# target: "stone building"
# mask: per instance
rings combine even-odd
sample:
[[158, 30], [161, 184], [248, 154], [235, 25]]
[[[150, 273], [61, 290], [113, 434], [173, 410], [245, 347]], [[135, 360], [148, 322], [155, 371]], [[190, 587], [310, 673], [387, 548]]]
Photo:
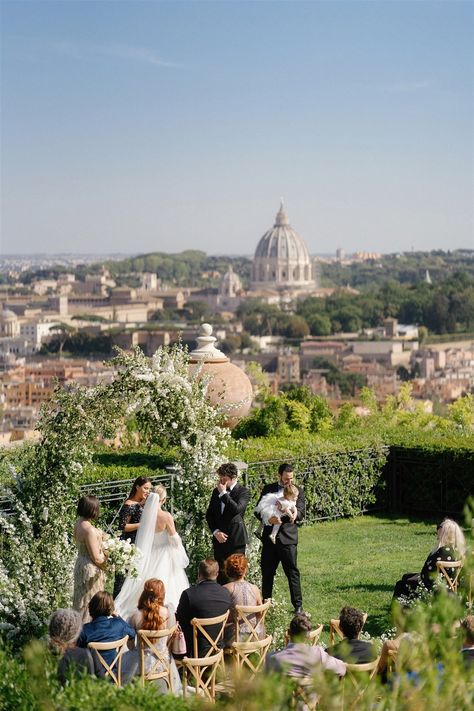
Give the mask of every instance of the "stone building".
[[273, 227], [264, 234], [258, 243], [253, 260], [252, 273], [252, 290], [267, 288], [282, 290], [296, 290], [301, 289], [309, 291], [316, 287], [313, 263], [305, 242], [291, 226], [282, 201]]

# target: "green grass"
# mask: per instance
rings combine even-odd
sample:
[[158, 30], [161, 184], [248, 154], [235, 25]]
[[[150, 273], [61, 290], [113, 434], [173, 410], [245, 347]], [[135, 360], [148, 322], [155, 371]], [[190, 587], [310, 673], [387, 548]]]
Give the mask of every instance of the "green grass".
[[[345, 605], [353, 606], [368, 613], [365, 630], [373, 636], [378, 636], [392, 627], [390, 616], [390, 604], [395, 582], [406, 572], [418, 572], [435, 543], [435, 520], [425, 520], [386, 516], [366, 516], [319, 523], [302, 528], [299, 533], [298, 560], [302, 580], [304, 609], [311, 613], [314, 623], [324, 622], [326, 634], [322, 638], [327, 641], [327, 625], [331, 617], [337, 617], [341, 608]], [[289, 599], [288, 585], [280, 565], [276, 581], [276, 596], [281, 599]]]

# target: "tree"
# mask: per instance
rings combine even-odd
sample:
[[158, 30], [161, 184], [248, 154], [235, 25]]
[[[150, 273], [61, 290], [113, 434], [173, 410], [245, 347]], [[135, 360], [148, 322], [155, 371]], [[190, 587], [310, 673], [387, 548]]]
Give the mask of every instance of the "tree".
[[57, 334], [57, 341], [59, 345], [58, 350], [59, 358], [61, 358], [64, 346], [71, 334], [75, 333], [76, 329], [72, 326], [63, 322], [60, 322], [52, 327], [49, 332]]

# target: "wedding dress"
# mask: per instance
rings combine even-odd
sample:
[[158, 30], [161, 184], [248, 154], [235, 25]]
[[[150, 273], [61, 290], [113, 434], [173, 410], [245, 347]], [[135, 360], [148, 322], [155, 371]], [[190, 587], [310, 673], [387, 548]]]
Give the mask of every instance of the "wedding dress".
[[137, 566], [138, 577], [128, 576], [119, 594], [115, 600], [115, 609], [122, 618], [127, 619], [136, 609], [145, 581], [152, 578], [156, 578], [164, 582], [165, 592], [165, 604], [169, 605], [170, 609], [176, 609], [182, 592], [190, 586], [185, 571], [189, 560], [178, 534], [170, 535], [167, 531], [155, 532], [156, 522], [160, 507], [160, 496], [155, 493], [150, 493], [146, 501], [136, 539], [136, 545], [141, 554]]

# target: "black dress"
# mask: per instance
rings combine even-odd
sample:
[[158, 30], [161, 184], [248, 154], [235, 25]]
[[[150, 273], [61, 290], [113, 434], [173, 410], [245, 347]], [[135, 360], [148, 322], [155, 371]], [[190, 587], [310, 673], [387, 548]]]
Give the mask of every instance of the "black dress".
[[[123, 540], [130, 539], [131, 543], [135, 543], [137, 532], [138, 529], [130, 532], [125, 532], [125, 526], [128, 524], [135, 524], [140, 522], [143, 510], [143, 506], [139, 502], [135, 502], [132, 504], [124, 503], [119, 512], [118, 518], [119, 528], [121, 532], [119, 537]], [[125, 580], [125, 576], [121, 574], [117, 573], [115, 577], [113, 593], [114, 599], [119, 594]]]
[[[416, 596], [420, 589], [432, 590], [438, 574], [436, 563], [439, 561], [455, 561], [459, 560], [459, 554], [453, 547], [440, 547], [431, 553], [426, 560], [420, 573], [407, 573], [403, 575], [401, 580], [397, 581], [394, 591], [393, 598], [396, 599], [402, 596], [409, 598]], [[454, 569], [446, 569], [450, 576], [454, 575]]]

